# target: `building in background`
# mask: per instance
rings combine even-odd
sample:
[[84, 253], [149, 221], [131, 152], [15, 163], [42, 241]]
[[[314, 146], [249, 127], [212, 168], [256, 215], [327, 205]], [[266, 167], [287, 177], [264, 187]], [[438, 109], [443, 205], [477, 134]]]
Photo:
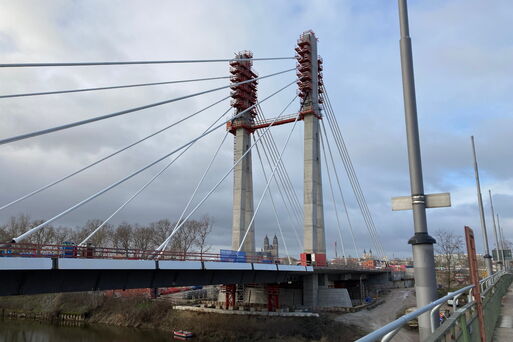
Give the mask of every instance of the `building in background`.
[[264, 239], [264, 246], [262, 250], [263, 254], [272, 258], [278, 258], [279, 256], [279, 248], [278, 239], [276, 235], [274, 235], [273, 241], [272, 245], [270, 245], [268, 236], [266, 235]]

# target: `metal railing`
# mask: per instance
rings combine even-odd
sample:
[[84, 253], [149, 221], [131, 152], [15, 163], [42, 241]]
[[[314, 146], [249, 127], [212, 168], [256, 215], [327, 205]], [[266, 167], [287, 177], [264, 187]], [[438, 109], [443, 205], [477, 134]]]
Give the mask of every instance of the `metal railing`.
[[0, 245], [0, 257], [29, 257], [36, 258], [40, 257], [55, 258], [82, 258], [105, 259], [122, 259], [145, 260], [151, 259], [166, 260], [189, 261], [207, 261], [230, 262], [265, 263], [279, 263], [280, 259], [251, 253], [239, 253], [236, 255], [223, 255], [222, 253], [190, 252], [163, 251], [135, 249], [131, 248], [116, 248], [91, 246], [65, 245], [45, 245], [22, 243], [4, 243]]
[[[453, 292], [452, 292], [428, 305], [411, 312], [359, 339], [355, 342], [372, 342], [377, 341], [386, 342], [391, 340], [399, 331], [402, 327], [412, 320], [417, 318], [421, 315], [429, 312], [431, 321], [431, 337], [426, 341], [458, 341], [460, 337], [464, 337], [466, 342], [470, 333], [468, 327], [472, 325], [474, 331], [478, 331], [479, 327], [474, 324], [477, 320], [477, 310], [472, 293], [474, 285], [470, 285]], [[497, 305], [511, 283], [512, 278], [512, 274], [504, 271], [500, 271], [480, 281], [481, 296], [483, 297], [483, 305], [485, 313], [485, 320], [487, 324], [487, 330], [493, 329], [498, 315], [497, 310], [492, 310], [491, 306], [501, 306]], [[436, 320], [440, 318], [436, 314], [441, 306], [452, 300], [452, 315], [436, 330]], [[460, 309], [457, 308], [458, 300], [463, 294], [467, 294], [468, 303]]]
[[[0, 257], [55, 258], [75, 258], [108, 259], [149, 260], [153, 259], [164, 260], [187, 261], [204, 261], [227, 262], [278, 264], [283, 263], [283, 259], [257, 253], [229, 251], [231, 254], [199, 252], [192, 252], [162, 251], [127, 248], [119, 248], [92, 246], [81, 246], [73, 244], [43, 244], [21, 243], [4, 243], [0, 243]], [[390, 267], [377, 268], [373, 269], [355, 264], [353, 265], [344, 265], [330, 264], [322, 268], [341, 270], [367, 272], [383, 272], [392, 271]]]

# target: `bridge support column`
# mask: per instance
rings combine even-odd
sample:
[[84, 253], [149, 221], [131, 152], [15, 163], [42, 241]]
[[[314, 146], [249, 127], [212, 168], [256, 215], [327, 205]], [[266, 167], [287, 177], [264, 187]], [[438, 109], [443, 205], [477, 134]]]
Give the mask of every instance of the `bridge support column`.
[[225, 297], [225, 309], [228, 310], [235, 307], [236, 301], [236, 285], [234, 284], [227, 284], [229, 285], [224, 285]]
[[304, 248], [306, 253], [318, 253], [325, 254], [326, 252], [324, 229], [323, 200], [322, 195], [322, 183], [320, 163], [319, 119], [313, 115], [307, 115], [304, 119]]
[[[249, 223], [254, 213], [253, 200], [252, 165], [251, 152], [250, 150], [234, 169], [233, 204], [232, 246], [232, 250], [237, 250], [241, 243]], [[244, 128], [238, 128], [235, 133], [234, 154], [234, 160], [236, 161], [241, 158], [248, 149], [251, 144], [251, 134]], [[241, 250], [247, 252], [255, 252], [255, 241], [254, 222], [243, 245]]]
[[279, 289], [280, 291], [279, 285], [273, 284], [269, 284], [267, 285], [266, 286], [267, 297], [268, 303], [268, 311], [275, 311], [280, 308], [279, 307]]
[[310, 308], [314, 310], [318, 307], [318, 295], [319, 291], [318, 278], [318, 274], [311, 274], [313, 275], [303, 276], [303, 305]]
[[301, 111], [304, 122], [304, 249], [305, 253], [322, 254], [326, 253], [323, 206], [320, 149], [320, 137], [319, 120], [322, 118], [319, 105], [320, 101], [319, 94], [320, 63], [317, 53], [317, 39], [312, 31], [307, 31], [300, 36], [296, 50], [298, 54], [298, 76], [299, 96], [302, 100]]
[[[227, 128], [234, 136], [234, 163], [244, 156], [234, 169], [233, 199], [232, 250], [238, 250], [244, 238], [247, 229], [250, 230], [242, 246], [241, 251], [251, 253], [255, 253], [254, 222], [250, 228], [248, 226], [254, 214], [253, 199], [252, 164], [251, 151], [247, 152], [251, 144], [251, 139], [252, 127], [256, 112], [254, 109], [247, 112], [240, 117], [228, 123]], [[256, 103], [256, 81], [253, 83], [249, 83], [232, 87], [232, 105], [235, 109], [235, 115], [247, 109]], [[232, 75], [231, 80], [234, 83], [245, 81], [256, 77], [256, 75], [252, 70], [252, 60], [236, 61], [230, 62]], [[253, 55], [248, 51], [238, 53], [236, 57], [243, 59], [251, 59]]]

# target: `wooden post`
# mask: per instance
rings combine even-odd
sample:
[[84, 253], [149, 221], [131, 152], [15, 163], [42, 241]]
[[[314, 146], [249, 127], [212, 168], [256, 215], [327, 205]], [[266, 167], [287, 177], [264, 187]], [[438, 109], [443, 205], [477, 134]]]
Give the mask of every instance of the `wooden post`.
[[472, 293], [475, 299], [476, 306], [480, 330], [480, 336], [482, 342], [486, 342], [486, 335], [484, 318], [483, 311], [483, 306], [480, 291], [480, 287], [478, 267], [476, 252], [475, 242], [473, 230], [469, 227], [465, 225], [465, 235], [469, 265], [471, 282], [474, 286]]

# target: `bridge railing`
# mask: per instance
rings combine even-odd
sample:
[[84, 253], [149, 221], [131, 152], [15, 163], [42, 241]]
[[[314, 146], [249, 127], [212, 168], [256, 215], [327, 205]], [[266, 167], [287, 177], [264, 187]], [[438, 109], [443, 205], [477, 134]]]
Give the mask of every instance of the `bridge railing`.
[[[377, 341], [386, 342], [391, 340], [399, 331], [404, 326], [412, 320], [416, 319], [424, 313], [429, 312], [431, 316], [431, 330], [432, 334], [427, 341], [431, 342], [440, 341], [479, 341], [479, 327], [476, 304], [473, 298], [472, 291], [475, 285], [469, 285], [445, 296], [427, 305], [401, 317], [390, 323], [357, 340], [356, 342], [372, 342]], [[504, 271], [500, 271], [480, 281], [481, 293], [483, 300], [483, 307], [487, 340], [491, 340], [492, 333], [494, 329], [499, 315], [501, 299], [506, 292], [513, 279], [513, 274]], [[451, 300], [452, 314], [447, 318], [441, 326], [435, 329], [438, 309]], [[465, 295], [468, 297], [468, 303], [461, 308], [457, 308], [459, 298]]]
[[[43, 244], [21, 243], [9, 243], [0, 243], [0, 257], [22, 257], [35, 258], [39, 257], [56, 258], [78, 258], [111, 259], [147, 260], [151, 259], [185, 261], [239, 262], [246, 263], [262, 263], [269, 264], [282, 263], [282, 259], [256, 253], [241, 252], [226, 250], [221, 250], [221, 253], [164, 251], [158, 252], [154, 250], [148, 250], [128, 248], [121, 248], [90, 246], [81, 246], [73, 244]], [[327, 270], [331, 269], [364, 272], [389, 272], [395, 270], [387, 266], [372, 268], [355, 264], [350, 264], [344, 265], [335, 263], [331, 263], [326, 266], [315, 268]]]
[[327, 266], [316, 266], [316, 269], [325, 270], [349, 270], [353, 271], [370, 272], [391, 272], [395, 271], [393, 268], [389, 267], [370, 267], [362, 266], [357, 264], [339, 265], [341, 264], [328, 263]]
[[[250, 263], [265, 263], [270, 264], [281, 263], [281, 259], [257, 253], [240, 252], [226, 250], [222, 253], [162, 251], [148, 250], [129, 248], [121, 248], [90, 246], [81, 246], [73, 244], [44, 244], [22, 243], [9, 243], [0, 243], [0, 257], [24, 257], [35, 258], [39, 257], [56, 258], [82, 258], [105, 259], [122, 259], [145, 260], [151, 259], [185, 261], [239, 262]], [[339, 264], [330, 264], [324, 267], [316, 267], [327, 269], [337, 269], [367, 272], [376, 272], [393, 271], [388, 267], [382, 267], [373, 269], [356, 264], [341, 265]]]
[[279, 259], [256, 254], [246, 253], [242, 255], [238, 255], [232, 258], [223, 254], [202, 252], [187, 252], [165, 251], [158, 252], [154, 250], [147, 250], [128, 248], [119, 248], [88, 246], [80, 246], [72, 244], [54, 245], [46, 245], [22, 243], [4, 243], [0, 245], [0, 257], [31, 257], [35, 258], [39, 257], [56, 258], [83, 258], [106, 259], [122, 259], [145, 260], [151, 259], [185, 261], [205, 261], [228, 262], [265, 263], [279, 263]]

